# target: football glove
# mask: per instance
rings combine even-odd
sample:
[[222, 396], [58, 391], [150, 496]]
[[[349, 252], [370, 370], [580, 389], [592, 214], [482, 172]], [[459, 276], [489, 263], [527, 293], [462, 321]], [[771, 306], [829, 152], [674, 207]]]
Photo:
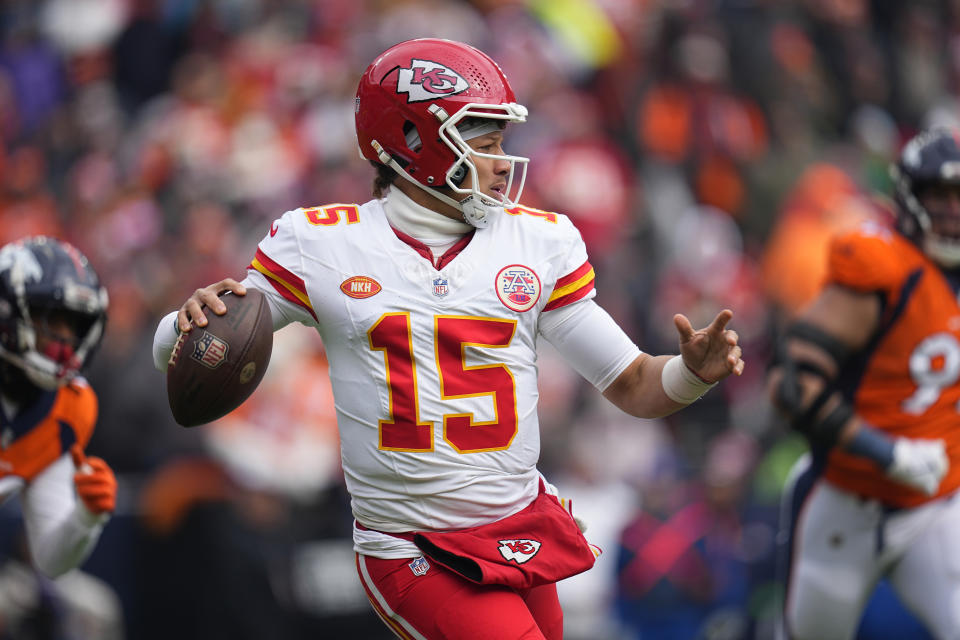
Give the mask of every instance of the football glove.
[[886, 469], [887, 476], [900, 483], [911, 487], [931, 496], [936, 493], [941, 482], [949, 467], [949, 463], [945, 450], [944, 440], [931, 440], [899, 438], [894, 443], [892, 464]]
[[77, 471], [74, 475], [74, 482], [77, 494], [90, 512], [97, 515], [114, 512], [116, 501], [117, 483], [114, 473], [104, 460], [98, 457], [86, 457], [79, 444], [74, 444], [70, 450], [71, 456]]

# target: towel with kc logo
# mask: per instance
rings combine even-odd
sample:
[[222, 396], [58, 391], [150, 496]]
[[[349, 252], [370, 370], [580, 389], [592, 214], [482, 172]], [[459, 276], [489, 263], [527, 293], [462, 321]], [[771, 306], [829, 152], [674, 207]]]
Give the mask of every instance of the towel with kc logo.
[[468, 579], [479, 584], [500, 584], [516, 589], [524, 589], [556, 582], [590, 569], [601, 552], [599, 548], [587, 542], [570, 513], [563, 507], [555, 496], [541, 492], [534, 501], [520, 512], [496, 522], [462, 530], [441, 532], [418, 532], [413, 535], [413, 541], [429, 558]]

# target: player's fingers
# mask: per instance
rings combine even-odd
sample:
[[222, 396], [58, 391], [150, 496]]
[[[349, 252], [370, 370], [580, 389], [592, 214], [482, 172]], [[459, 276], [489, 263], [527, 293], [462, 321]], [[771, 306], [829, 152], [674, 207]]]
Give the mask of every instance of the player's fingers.
[[218, 315], [222, 315], [226, 313], [226, 306], [219, 297], [228, 292], [243, 296], [246, 292], [245, 287], [235, 280], [231, 278], [227, 278], [203, 289], [198, 289], [193, 296], [200, 299], [202, 303], [212, 310]]
[[222, 315], [226, 313], [226, 307], [219, 297], [221, 294], [229, 289], [224, 287], [222, 282], [196, 291], [193, 297], [200, 301], [203, 305], [210, 309], [217, 315]]
[[186, 329], [182, 321], [180, 327], [182, 331], [190, 331], [191, 321], [200, 327], [206, 326], [207, 320], [205, 315], [202, 310], [202, 306], [196, 293], [187, 300], [181, 308], [178, 317], [183, 316], [186, 320]]
[[733, 316], [733, 312], [729, 309], [725, 309], [719, 312], [707, 330], [716, 333], [722, 333], [727, 324]]
[[221, 291], [229, 291], [238, 295], [245, 295], [246, 291], [245, 287], [239, 282], [231, 278], [226, 278], [219, 283], [222, 287]]
[[88, 476], [82, 476], [77, 483], [78, 488], [87, 499], [98, 499], [109, 498], [114, 494], [113, 485], [101, 480], [84, 480], [81, 478], [91, 478]]
[[731, 369], [735, 367], [737, 363], [741, 361], [742, 353], [742, 349], [738, 346], [734, 346], [729, 352], [727, 356], [727, 361], [731, 368]]
[[695, 332], [688, 318], [682, 314], [677, 313], [673, 318], [675, 326], [680, 336], [682, 342], [686, 342], [692, 338]]
[[729, 329], [724, 332], [727, 343], [731, 345], [737, 345], [739, 338], [739, 334], [735, 330]]
[[189, 332], [192, 327], [190, 322], [190, 318], [186, 310], [186, 304], [177, 311], [177, 328], [182, 333]]

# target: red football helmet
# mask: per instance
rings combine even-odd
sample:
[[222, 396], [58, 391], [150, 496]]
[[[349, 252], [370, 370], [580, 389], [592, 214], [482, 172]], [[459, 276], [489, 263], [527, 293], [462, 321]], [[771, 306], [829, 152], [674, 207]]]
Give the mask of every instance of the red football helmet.
[[[390, 166], [401, 176], [462, 211], [467, 222], [478, 227], [487, 226], [491, 210], [516, 203], [522, 191], [528, 159], [520, 156], [484, 154], [471, 149], [464, 139], [491, 132], [509, 122], [525, 122], [527, 109], [516, 103], [513, 91], [499, 66], [485, 54], [469, 45], [443, 39], [414, 39], [395, 45], [378, 57], [363, 74], [357, 92], [355, 110], [356, 127], [361, 154], [367, 159]], [[471, 155], [509, 161], [510, 165], [507, 187], [501, 201], [480, 192], [475, 168]], [[433, 189], [444, 185], [467, 197], [459, 202]], [[519, 163], [523, 170], [515, 185], [515, 169]], [[470, 131], [457, 128], [469, 118]], [[473, 176], [472, 184], [463, 184], [469, 172]]]

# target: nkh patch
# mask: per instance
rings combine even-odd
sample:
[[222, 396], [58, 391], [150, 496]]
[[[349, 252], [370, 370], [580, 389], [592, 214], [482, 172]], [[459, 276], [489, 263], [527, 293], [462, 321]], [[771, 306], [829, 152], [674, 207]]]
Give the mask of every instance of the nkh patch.
[[368, 298], [379, 293], [382, 289], [381, 285], [371, 277], [365, 276], [354, 276], [342, 282], [340, 286], [341, 291], [350, 297], [357, 299], [363, 299]]
[[423, 576], [429, 571], [430, 566], [427, 560], [422, 555], [414, 560], [408, 565], [415, 576]]
[[204, 331], [203, 335], [194, 342], [194, 349], [191, 358], [212, 369], [219, 367], [225, 361], [229, 346], [225, 341], [206, 331]]
[[499, 271], [496, 277], [495, 284], [497, 294], [501, 302], [508, 308], [514, 311], [523, 312], [532, 308], [540, 298], [541, 292], [541, 284], [539, 278], [533, 270], [525, 266], [516, 264], [506, 266]]
[[530, 539], [516, 539], [514, 540], [500, 540], [498, 549], [502, 556], [508, 561], [513, 561], [518, 564], [522, 564], [530, 560], [537, 554], [541, 547], [541, 542]]
[[433, 280], [433, 295], [437, 297], [445, 297], [449, 292], [449, 282], [448, 278], [438, 277]]

